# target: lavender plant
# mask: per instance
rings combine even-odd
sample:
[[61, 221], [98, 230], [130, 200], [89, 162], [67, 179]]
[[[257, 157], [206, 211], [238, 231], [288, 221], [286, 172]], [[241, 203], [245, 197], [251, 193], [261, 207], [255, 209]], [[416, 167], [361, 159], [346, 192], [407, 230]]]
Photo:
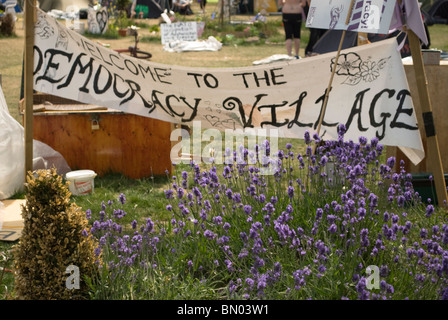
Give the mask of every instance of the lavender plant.
[[[362, 137], [357, 141], [344, 141], [344, 126], [339, 126], [339, 140], [323, 141], [307, 132], [304, 137], [307, 148], [303, 154], [295, 154], [289, 143], [275, 155], [271, 155], [268, 141], [252, 150], [242, 149], [226, 153], [229, 161], [221, 167], [213, 165], [201, 166], [192, 162], [189, 168], [182, 167], [171, 179], [165, 193], [168, 220], [152, 221], [150, 217], [126, 227], [119, 222], [127, 213], [118, 208], [127, 200], [121, 195], [119, 201], [104, 203], [97, 220], [93, 219], [91, 233], [100, 240], [96, 253], [104, 262], [101, 275], [91, 282], [95, 298], [142, 299], [367, 299], [448, 299], [448, 225], [444, 209], [423, 203], [412, 185], [412, 177], [391, 157], [382, 164], [383, 148], [376, 138], [370, 141]], [[375, 265], [380, 273], [374, 279], [366, 270]], [[273, 175], [260, 174], [275, 162]], [[270, 162], [263, 161], [262, 154], [270, 156]], [[317, 144], [316, 153], [312, 152], [312, 144]]]

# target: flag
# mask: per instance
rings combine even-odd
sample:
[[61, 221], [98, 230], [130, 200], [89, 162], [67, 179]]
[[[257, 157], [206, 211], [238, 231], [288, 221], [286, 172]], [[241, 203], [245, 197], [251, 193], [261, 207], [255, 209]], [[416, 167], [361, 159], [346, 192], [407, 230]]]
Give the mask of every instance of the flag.
[[391, 31], [398, 29], [403, 29], [403, 26], [407, 26], [407, 28], [411, 29], [426, 46], [428, 43], [428, 39], [425, 30], [419, 4], [417, 0], [402, 0], [401, 6], [397, 0], [394, 10], [393, 16], [391, 21], [390, 30]]

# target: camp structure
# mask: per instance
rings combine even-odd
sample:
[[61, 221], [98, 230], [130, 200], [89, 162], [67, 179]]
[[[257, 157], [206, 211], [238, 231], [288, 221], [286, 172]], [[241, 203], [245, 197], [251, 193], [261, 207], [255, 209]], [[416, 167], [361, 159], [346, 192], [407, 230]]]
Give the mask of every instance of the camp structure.
[[426, 1], [422, 6], [422, 12], [424, 16], [425, 21], [428, 25], [439, 24], [448, 24], [448, 0], [438, 0], [434, 1]]
[[66, 11], [68, 7], [73, 6], [78, 8], [79, 9], [89, 8], [89, 0], [40, 0], [39, 3], [39, 8], [46, 12], [53, 10], [60, 10], [65, 12]]
[[170, 11], [168, 10], [172, 9], [171, 5], [172, 1], [166, 0], [136, 0], [138, 5], [148, 7], [147, 12], [144, 16], [144, 18], [155, 19], [159, 18], [164, 11], [165, 10]]

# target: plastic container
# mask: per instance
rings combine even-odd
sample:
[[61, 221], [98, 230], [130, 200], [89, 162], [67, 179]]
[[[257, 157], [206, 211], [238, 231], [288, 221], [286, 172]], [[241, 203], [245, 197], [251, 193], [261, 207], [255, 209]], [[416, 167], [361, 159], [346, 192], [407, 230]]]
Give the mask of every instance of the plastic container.
[[[422, 199], [422, 202], [428, 203], [428, 198], [431, 199], [431, 203], [436, 204], [437, 206], [438, 202], [437, 195], [435, 187], [435, 182], [430, 178], [431, 174], [429, 173], [413, 173], [412, 176], [412, 180], [413, 186], [415, 191], [418, 192]], [[444, 174], [445, 182], [448, 186], [448, 174]]]
[[88, 195], [94, 191], [94, 179], [97, 175], [94, 171], [90, 170], [79, 170], [75, 171], [71, 171], [66, 174], [66, 180], [70, 181], [69, 188], [70, 192], [74, 195]]

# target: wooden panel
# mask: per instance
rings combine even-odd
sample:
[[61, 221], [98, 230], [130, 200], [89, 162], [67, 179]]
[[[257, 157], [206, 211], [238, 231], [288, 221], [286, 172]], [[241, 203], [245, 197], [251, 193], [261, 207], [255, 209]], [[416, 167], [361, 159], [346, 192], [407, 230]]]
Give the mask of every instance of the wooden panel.
[[[164, 175], [166, 170], [171, 171], [170, 151], [171, 147], [170, 137], [171, 129], [171, 124], [166, 122], [130, 114], [103, 112], [89, 112], [87, 113], [69, 113], [65, 114], [45, 113], [34, 115], [34, 139], [44, 142], [62, 154], [72, 170], [88, 169], [93, 170], [100, 176], [110, 172], [121, 173], [131, 178], [137, 178], [148, 177], [152, 175]], [[99, 127], [96, 131], [92, 129], [92, 120], [97, 118]]]
[[[425, 65], [425, 70], [428, 84], [428, 88], [431, 101], [436, 132], [440, 149], [440, 154], [444, 172], [448, 173], [448, 149], [445, 144], [448, 139], [448, 105], [448, 62], [442, 60], [440, 65]], [[417, 166], [413, 165], [401, 151], [395, 147], [387, 147], [387, 155], [396, 157], [398, 164], [401, 160], [405, 160], [405, 171], [411, 173], [430, 173], [431, 171], [426, 144], [426, 138], [423, 123], [415, 74], [412, 63], [404, 65], [409, 86], [415, 109], [419, 128], [425, 150], [425, 158]]]

